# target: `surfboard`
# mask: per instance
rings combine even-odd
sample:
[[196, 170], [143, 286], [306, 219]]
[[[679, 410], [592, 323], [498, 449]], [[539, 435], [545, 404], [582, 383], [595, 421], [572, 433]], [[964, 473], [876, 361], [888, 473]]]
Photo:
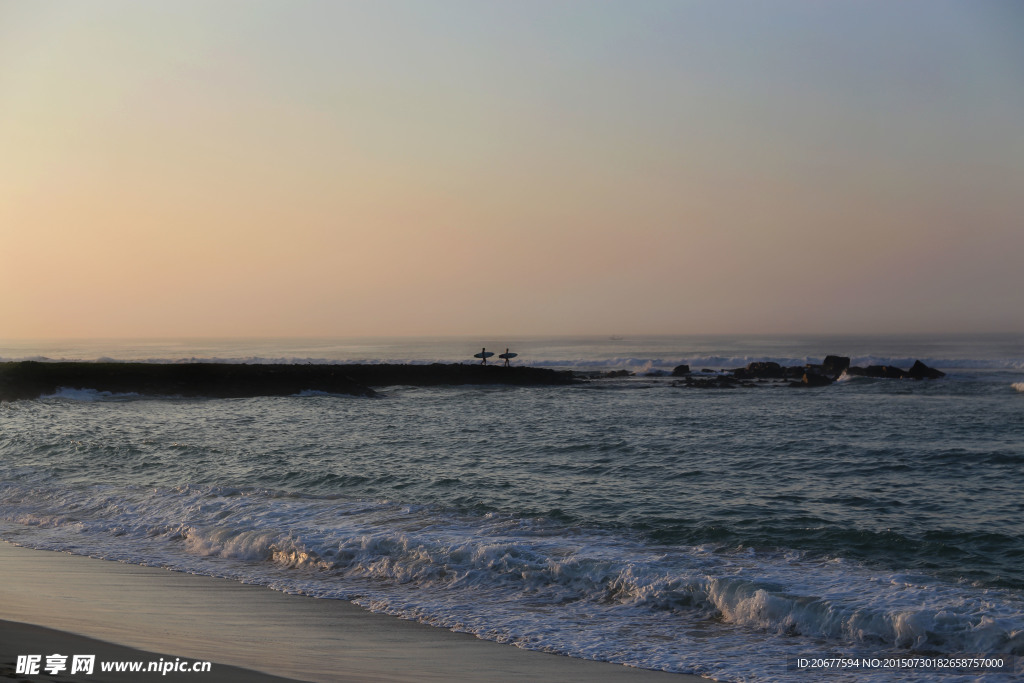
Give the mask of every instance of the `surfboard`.
[[514, 358], [518, 356], [518, 354], [516, 353], [506, 352], [508, 353], [503, 353], [498, 356], [501, 359], [510, 359]]
[[494, 355], [494, 353], [492, 352], [482, 352], [474, 354], [474, 358], [485, 359], [490, 357]]

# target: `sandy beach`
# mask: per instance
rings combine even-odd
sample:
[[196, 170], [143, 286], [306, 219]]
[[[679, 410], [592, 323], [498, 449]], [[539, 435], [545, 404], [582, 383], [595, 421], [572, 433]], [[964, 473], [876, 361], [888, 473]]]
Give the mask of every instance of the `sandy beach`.
[[[17, 656], [61, 654], [96, 654], [97, 667], [94, 675], [23, 676], [15, 680], [96, 681], [144, 680], [155, 676], [162, 680], [273, 681], [279, 680], [376, 682], [393, 681], [555, 681], [697, 682], [699, 677], [650, 671], [525, 650], [366, 611], [347, 602], [289, 595], [228, 580], [124, 564], [62, 553], [28, 549], [0, 542], [0, 562], [4, 576], [0, 590], [0, 652], [0, 675], [13, 676]], [[100, 673], [99, 661], [155, 661], [162, 660], [214, 661], [210, 673], [130, 674]]]
[[[12, 678], [19, 681], [36, 681], [40, 680], [66, 682], [87, 680], [102, 681], [131, 681], [154, 676], [167, 681], [181, 681], [201, 679], [229, 683], [284, 683], [293, 680], [246, 669], [218, 664], [212, 664], [208, 673], [177, 672], [159, 673], [155, 671], [141, 674], [134, 672], [100, 672], [98, 662], [142, 662], [145, 668], [151, 662], [179, 663], [180, 658], [143, 651], [75, 634], [26, 623], [0, 620], [0, 678]], [[40, 655], [39, 675], [16, 674], [16, 658], [20, 655]], [[90, 674], [79, 672], [71, 674], [71, 656], [80, 654], [95, 655], [94, 672]], [[66, 656], [63, 673], [51, 674], [45, 671], [47, 657], [55, 653]]]

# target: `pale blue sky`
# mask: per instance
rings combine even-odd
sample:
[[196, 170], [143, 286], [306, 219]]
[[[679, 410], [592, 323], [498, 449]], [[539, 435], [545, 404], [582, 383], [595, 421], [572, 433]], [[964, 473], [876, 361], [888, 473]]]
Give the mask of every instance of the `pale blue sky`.
[[476, 334], [951, 331], [1016, 330], [1024, 328], [1024, 5], [1014, 2], [558, 2], [0, 2], [0, 247], [4, 256], [0, 285], [20, 295], [0, 302], [1, 336]]

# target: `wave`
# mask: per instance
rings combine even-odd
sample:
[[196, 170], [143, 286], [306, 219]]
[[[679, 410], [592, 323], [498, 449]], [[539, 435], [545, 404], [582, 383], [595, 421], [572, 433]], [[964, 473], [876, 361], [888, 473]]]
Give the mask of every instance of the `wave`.
[[88, 389], [65, 387], [59, 387], [54, 393], [41, 396], [42, 399], [60, 399], [90, 402], [95, 401], [139, 398], [140, 394], [132, 392], [121, 392], [100, 391], [93, 389]]
[[652, 546], [640, 537], [569, 526], [552, 519], [460, 514], [439, 508], [384, 501], [351, 501], [250, 488], [191, 487], [158, 490], [104, 486], [53, 487], [37, 477], [34, 487], [9, 481], [0, 485], [0, 533], [19, 543], [238, 579], [315, 597], [348, 599], [367, 608], [530, 648], [671, 671], [756, 680], [801, 637], [809, 650], [826, 647], [842, 652], [1001, 653], [1024, 655], [1024, 604], [1016, 593], [945, 582], [927, 576], [880, 572], [843, 559], [814, 559], [794, 550], [726, 550], [711, 546]]
[[1020, 392], [1024, 392], [1024, 382], [1019, 382], [1011, 385], [1016, 391]]

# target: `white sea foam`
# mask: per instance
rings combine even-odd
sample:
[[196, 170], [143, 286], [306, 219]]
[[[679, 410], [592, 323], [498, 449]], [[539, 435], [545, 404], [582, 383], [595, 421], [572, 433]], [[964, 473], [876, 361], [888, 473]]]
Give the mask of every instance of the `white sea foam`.
[[796, 552], [717, 551], [714, 547], [651, 547], [626, 536], [492, 514], [479, 517], [458, 515], [429, 507], [380, 502], [350, 502], [256, 489], [231, 489], [187, 486], [176, 489], [119, 489], [108, 486], [51, 488], [41, 480], [31, 489], [10, 480], [0, 485], [1, 531], [26, 544], [229, 577], [317, 597], [351, 599], [371, 609], [530, 648], [679, 672], [694, 672], [730, 679], [762, 680], [776, 669], [768, 664], [792, 650], [795, 638], [805, 638], [809, 649], [877, 656], [879, 652], [1004, 653], [1024, 654], [1024, 604], [1011, 594], [867, 569], [853, 562], [812, 560]]
[[1012, 386], [1016, 391], [1020, 392], [1024, 392], [1024, 382], [1020, 382], [1012, 384]]
[[[998, 589], [971, 583], [781, 550], [657, 544], [621, 528], [606, 532], [555, 521], [490, 514], [459, 514], [448, 509], [338, 498], [405, 495], [392, 482], [380, 487], [317, 486], [317, 477], [345, 480], [378, 471], [376, 440], [402, 455], [398, 478], [429, 460], [448, 458], [489, 438], [491, 421], [463, 409], [480, 395], [416, 390], [419, 395], [443, 394], [455, 436], [439, 448], [412, 435], [422, 401], [325, 406], [319, 399], [275, 399], [273, 412], [264, 401], [224, 402], [198, 407], [190, 402], [113, 402], [125, 397], [95, 391], [0, 406], [33, 428], [5, 430], [0, 458], [0, 537], [30, 545], [227, 577], [317, 597], [355, 600], [368, 608], [535, 649], [735, 680], [787, 680], [783, 663], [795, 652], [878, 656], [887, 653], [1024, 653], [1024, 599], [1017, 588]], [[658, 347], [602, 351], [558, 347], [515, 359], [525, 365], [590, 369], [668, 370], [685, 362], [695, 371], [739, 367], [759, 359], [795, 365], [822, 360], [785, 347], [768, 356], [688, 354]], [[556, 475], [584, 473], [603, 487], [627, 483], [620, 446], [648, 445], [610, 431], [624, 426], [596, 415], [581, 426], [582, 446], [573, 444]], [[998, 361], [975, 359], [981, 371], [958, 373], [984, 382], [900, 383], [920, 410], [933, 393], [1000, 392], [1007, 406], [1021, 389], [1010, 348]], [[925, 450], [956, 466], [929, 469], [987, 468], [992, 459], [1014, 468], [1020, 455], [1001, 430], [987, 442], [980, 430]], [[237, 360], [220, 347], [194, 356], [226, 362], [347, 362], [325, 353], [259, 348]], [[361, 349], [348, 362], [472, 361], [408, 349], [375, 356]], [[790, 424], [759, 439], [757, 468], [786, 455], [770, 435], [792, 442]], [[300, 419], [302, 430], [281, 431], [285, 416], [322, 414], [329, 423], [351, 427], [320, 433]], [[273, 481], [272, 477], [249, 476], [280, 458], [284, 492], [239, 486], [240, 481]], [[168, 481], [197, 481], [192, 471], [214, 461], [221, 469], [200, 480], [231, 482], [233, 487], [172, 486]], [[920, 358], [931, 367], [970, 366], [970, 353], [949, 352]], [[205, 440], [165, 427], [176, 422], [211, 426], [224, 436]], [[893, 389], [894, 384], [857, 380], [838, 393], [847, 396]], [[115, 426], [137, 419], [136, 411], [158, 414], [130, 438]], [[913, 357], [859, 357], [853, 363], [910, 366]], [[662, 456], [681, 452], [686, 442], [666, 427]], [[589, 447], [609, 462], [587, 467], [574, 456]], [[706, 411], [696, 411], [678, 424], [713, 428]], [[892, 672], [858, 672], [847, 681], [890, 681]], [[455, 486], [438, 495], [409, 492], [411, 500], [455, 500]], [[886, 512], [898, 524], [906, 524], [909, 505]], [[571, 391], [591, 411], [594, 391]], [[363, 467], [331, 469], [344, 458], [367, 462]], [[708, 510], [681, 495], [679, 509]], [[591, 438], [590, 425], [610, 425], [605, 436]], [[174, 363], [183, 360], [158, 348], [150, 354]], [[534, 442], [525, 440], [515, 455], [534, 454]], [[560, 440], [571, 421], [551, 421]], [[481, 447], [481, 459], [505, 451]], [[627, 392], [608, 392], [616, 406]], [[986, 681], [1010, 680], [1010, 676], [985, 676]], [[805, 671], [787, 678], [807, 681]]]

